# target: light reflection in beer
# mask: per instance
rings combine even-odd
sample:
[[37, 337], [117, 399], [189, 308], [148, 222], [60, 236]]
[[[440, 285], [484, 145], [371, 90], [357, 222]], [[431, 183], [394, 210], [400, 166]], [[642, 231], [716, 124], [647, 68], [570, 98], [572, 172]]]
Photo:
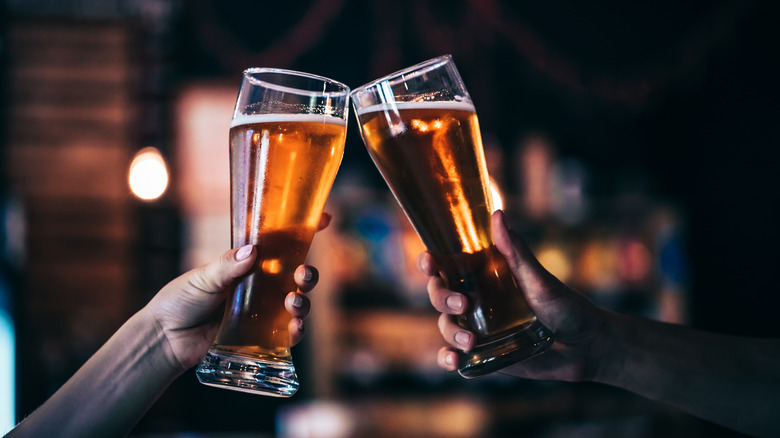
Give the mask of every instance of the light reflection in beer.
[[422, 120], [418, 119], [413, 119], [411, 122], [412, 127], [418, 131], [422, 133], [428, 132], [429, 130], [433, 131], [441, 129], [444, 125], [442, 121], [438, 119], [433, 121], [429, 124]]
[[407, 128], [405, 124], [401, 119], [397, 104], [395, 100], [395, 95], [388, 81], [380, 83], [377, 89], [379, 101], [383, 103], [383, 113], [390, 131], [391, 136], [397, 136], [405, 132]]
[[[488, 265], [485, 271], [491, 276], [495, 278], [495, 284], [501, 284], [501, 266], [499, 260], [501, 260], [500, 258], [490, 257], [486, 260], [488, 260]], [[488, 310], [492, 313], [492, 308]]]
[[287, 165], [286, 177], [284, 181], [284, 186], [282, 190], [282, 195], [280, 208], [279, 225], [291, 222], [294, 218], [285, 219], [288, 213], [289, 214], [287, 206], [289, 201], [296, 202], [295, 198], [291, 200], [291, 187], [293, 183], [294, 169], [296, 164], [297, 152], [295, 151], [290, 153]]
[[263, 271], [269, 274], [276, 274], [280, 273], [282, 269], [282, 265], [280, 259], [267, 259], [262, 261], [261, 266]]
[[424, 133], [428, 131], [428, 124], [423, 121], [419, 119], [413, 119], [411, 122], [412, 128], [420, 132]]
[[[438, 119], [438, 128], [434, 130], [433, 137], [434, 149], [436, 156], [439, 160], [445, 173], [442, 178], [453, 183], [450, 190], [447, 194], [450, 209], [458, 235], [461, 239], [462, 251], [466, 253], [474, 253], [482, 249], [479, 238], [478, 230], [476, 228], [473, 213], [467, 200], [460, 181], [459, 169], [447, 136], [448, 128]], [[425, 130], [429, 128], [429, 124], [425, 124]]]
[[254, 169], [254, 178], [248, 179], [255, 182], [253, 189], [253, 195], [251, 200], [252, 206], [252, 216], [246, 219], [250, 226], [250, 237], [252, 244], [259, 234], [261, 225], [261, 218], [260, 214], [262, 202], [262, 191], [265, 184], [266, 168], [268, 160], [270, 140], [270, 131], [266, 129], [262, 130], [258, 142], [258, 133], [253, 133], [253, 142], [259, 148], [260, 153], [256, 155], [256, 159]]
[[472, 322], [474, 330], [480, 333], [486, 331], [484, 310], [486, 310], [481, 307], [476, 307], [473, 312], [473, 322]]
[[397, 123], [391, 123], [389, 124], [391, 135], [395, 136], [399, 135], [406, 131], [406, 125], [401, 121]]

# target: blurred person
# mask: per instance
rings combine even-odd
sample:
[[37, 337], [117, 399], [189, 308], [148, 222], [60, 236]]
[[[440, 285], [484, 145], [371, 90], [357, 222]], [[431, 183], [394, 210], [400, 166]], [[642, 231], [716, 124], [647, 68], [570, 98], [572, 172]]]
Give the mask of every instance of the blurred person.
[[[7, 434], [5, 438], [36, 437], [119, 437], [127, 435], [169, 385], [179, 376], [200, 362], [211, 345], [217, 333], [222, 315], [221, 305], [227, 297], [230, 285], [251, 268], [258, 255], [253, 244], [224, 252], [221, 257], [174, 279], [160, 290], [149, 303], [125, 322], [103, 346], [51, 397]], [[289, 326], [292, 345], [299, 343], [304, 333], [303, 319], [310, 313], [310, 300], [303, 294], [311, 291], [318, 281], [318, 271], [312, 266], [300, 265], [295, 272], [295, 281], [299, 289], [286, 294], [285, 306], [291, 315]], [[325, 228], [331, 220], [329, 214], [323, 214], [319, 229]]]
[[[535, 380], [589, 381], [602, 383], [625, 389], [650, 399], [668, 404], [693, 415], [740, 432], [758, 436], [780, 436], [780, 339], [758, 339], [711, 333], [679, 325], [659, 322], [612, 312], [595, 306], [585, 296], [562, 283], [541, 265], [523, 241], [507, 227], [503, 212], [497, 210], [491, 219], [494, 242], [504, 256], [525, 294], [530, 306], [542, 323], [554, 332], [555, 341], [552, 347], [542, 354], [503, 369], [501, 373]], [[465, 312], [469, 304], [466, 296], [446, 289], [431, 255], [423, 252], [418, 259], [418, 267], [429, 278], [427, 287], [432, 304], [440, 313], [439, 328], [449, 347], [443, 347], [438, 354], [439, 365], [447, 371], [458, 368], [458, 350], [469, 351], [474, 345], [474, 335], [455, 324], [454, 316]]]

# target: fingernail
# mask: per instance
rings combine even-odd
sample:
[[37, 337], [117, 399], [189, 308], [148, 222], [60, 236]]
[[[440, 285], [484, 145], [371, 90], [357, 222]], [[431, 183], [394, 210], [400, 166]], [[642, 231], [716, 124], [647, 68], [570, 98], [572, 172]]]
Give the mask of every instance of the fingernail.
[[313, 276], [313, 271], [312, 273], [311, 269], [306, 268], [305, 270], [304, 268], [303, 280], [307, 282], [311, 280], [312, 280]]
[[235, 257], [237, 261], [241, 261], [246, 259], [247, 258], [248, 258], [252, 251], [253, 247], [253, 245], [246, 245], [242, 247], [236, 252], [236, 253]]
[[292, 303], [293, 307], [300, 308], [302, 307], [303, 301], [302, 297], [299, 295], [295, 295]]
[[453, 311], [460, 311], [463, 307], [463, 297], [458, 295], [451, 295], [446, 298], [445, 303], [448, 308]]
[[444, 363], [448, 366], [452, 366], [453, 364], [453, 359], [452, 354], [446, 354], [444, 358]]
[[464, 347], [468, 346], [469, 342], [471, 338], [471, 334], [467, 332], [463, 331], [462, 331], [455, 333], [455, 341], [460, 345]]

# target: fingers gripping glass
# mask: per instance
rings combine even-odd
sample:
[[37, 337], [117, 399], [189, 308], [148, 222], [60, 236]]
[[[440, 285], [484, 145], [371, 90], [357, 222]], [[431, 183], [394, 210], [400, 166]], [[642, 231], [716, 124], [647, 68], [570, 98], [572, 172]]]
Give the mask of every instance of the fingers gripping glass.
[[468, 296], [471, 307], [457, 322], [476, 335], [476, 346], [470, 351], [461, 353], [459, 373], [465, 377], [474, 377], [497, 370], [540, 353], [553, 343], [552, 333], [537, 320], [502, 256], [494, 246], [491, 235], [490, 218], [493, 210], [489, 194], [488, 175], [475, 108], [451, 57], [447, 55], [421, 63], [358, 88], [351, 93], [363, 140], [372, 159], [425, 245], [436, 261], [447, 287]]
[[297, 391], [299, 384], [290, 352], [289, 314], [283, 305], [287, 293], [296, 289], [294, 270], [305, 260], [343, 156], [348, 109], [349, 87], [326, 78], [299, 72], [275, 69], [249, 69], [244, 72], [230, 129], [231, 237], [233, 249], [249, 244], [256, 245], [258, 258], [252, 270], [236, 284], [228, 298], [222, 323], [214, 343], [195, 372], [203, 384], [274, 396], [290, 396]]

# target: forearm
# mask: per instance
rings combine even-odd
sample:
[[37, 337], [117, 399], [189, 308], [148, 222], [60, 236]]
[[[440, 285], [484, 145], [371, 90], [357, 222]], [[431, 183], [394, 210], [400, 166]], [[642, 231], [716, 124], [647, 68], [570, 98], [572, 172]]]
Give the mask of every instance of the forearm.
[[780, 341], [754, 339], [708, 333], [676, 325], [662, 323], [621, 315], [611, 315], [610, 334], [603, 339], [603, 365], [596, 377], [597, 381], [626, 389], [654, 400], [665, 402], [697, 416], [748, 433], [761, 436], [780, 436], [780, 352]]
[[118, 437], [126, 435], [165, 389], [182, 372], [178, 364], [171, 362], [167, 344], [161, 330], [145, 312], [141, 311], [130, 319], [45, 403], [12, 430], [8, 437], [38, 437], [47, 436], [70, 437]]

